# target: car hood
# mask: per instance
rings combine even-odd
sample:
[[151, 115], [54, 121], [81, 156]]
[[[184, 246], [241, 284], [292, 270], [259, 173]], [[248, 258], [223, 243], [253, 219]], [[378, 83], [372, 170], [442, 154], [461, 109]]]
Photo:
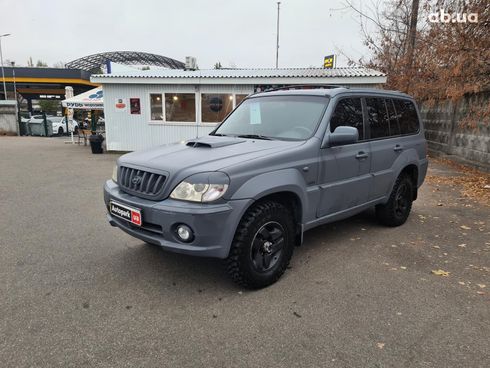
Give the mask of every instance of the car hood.
[[119, 165], [137, 166], [137, 167], [161, 170], [172, 176], [180, 172], [184, 172], [186, 176], [201, 172], [222, 170], [228, 167], [247, 161], [256, 159], [303, 144], [302, 141], [291, 141], [248, 139], [230, 137], [206, 136], [201, 138], [193, 139], [186, 142], [155, 147], [147, 150], [137, 151], [122, 156], [118, 161]]

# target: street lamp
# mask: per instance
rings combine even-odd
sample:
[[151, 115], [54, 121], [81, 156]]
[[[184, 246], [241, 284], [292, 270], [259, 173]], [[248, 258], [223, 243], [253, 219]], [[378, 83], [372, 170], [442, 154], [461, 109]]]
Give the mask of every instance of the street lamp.
[[3, 62], [3, 58], [1, 45], [1, 41], [2, 37], [6, 37], [12, 35], [8, 33], [6, 34], [0, 35], [0, 59], [2, 75], [3, 83], [4, 95], [4, 99], [7, 100], [6, 84], [5, 79], [4, 69]]

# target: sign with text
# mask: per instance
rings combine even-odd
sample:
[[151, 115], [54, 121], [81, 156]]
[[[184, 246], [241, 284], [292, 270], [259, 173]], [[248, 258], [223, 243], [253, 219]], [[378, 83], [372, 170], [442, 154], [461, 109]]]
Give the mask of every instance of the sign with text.
[[326, 68], [330, 69], [334, 67], [334, 63], [335, 55], [328, 55], [324, 57], [324, 68]]

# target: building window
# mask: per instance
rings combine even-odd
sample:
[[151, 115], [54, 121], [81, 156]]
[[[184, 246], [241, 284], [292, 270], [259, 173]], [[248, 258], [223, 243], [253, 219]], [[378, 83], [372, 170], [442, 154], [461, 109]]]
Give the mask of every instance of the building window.
[[233, 107], [233, 94], [204, 94], [204, 92], [201, 96], [201, 109], [202, 113], [201, 117], [201, 121], [207, 123], [211, 123], [220, 122], [232, 111]]
[[165, 93], [165, 117], [167, 122], [196, 122], [195, 99], [195, 93]]
[[150, 94], [150, 102], [151, 120], [154, 121], [163, 121], [163, 112], [162, 95], [160, 94]]
[[236, 102], [236, 106], [237, 106], [248, 96], [245, 94], [236, 94], [235, 97]]

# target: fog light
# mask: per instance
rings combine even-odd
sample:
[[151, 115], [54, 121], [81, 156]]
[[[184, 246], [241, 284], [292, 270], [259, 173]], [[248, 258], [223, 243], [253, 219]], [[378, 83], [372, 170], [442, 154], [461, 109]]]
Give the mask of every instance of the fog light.
[[192, 241], [193, 237], [193, 234], [191, 228], [186, 225], [180, 224], [182, 225], [178, 225], [176, 229], [177, 234], [181, 241], [188, 242]]

